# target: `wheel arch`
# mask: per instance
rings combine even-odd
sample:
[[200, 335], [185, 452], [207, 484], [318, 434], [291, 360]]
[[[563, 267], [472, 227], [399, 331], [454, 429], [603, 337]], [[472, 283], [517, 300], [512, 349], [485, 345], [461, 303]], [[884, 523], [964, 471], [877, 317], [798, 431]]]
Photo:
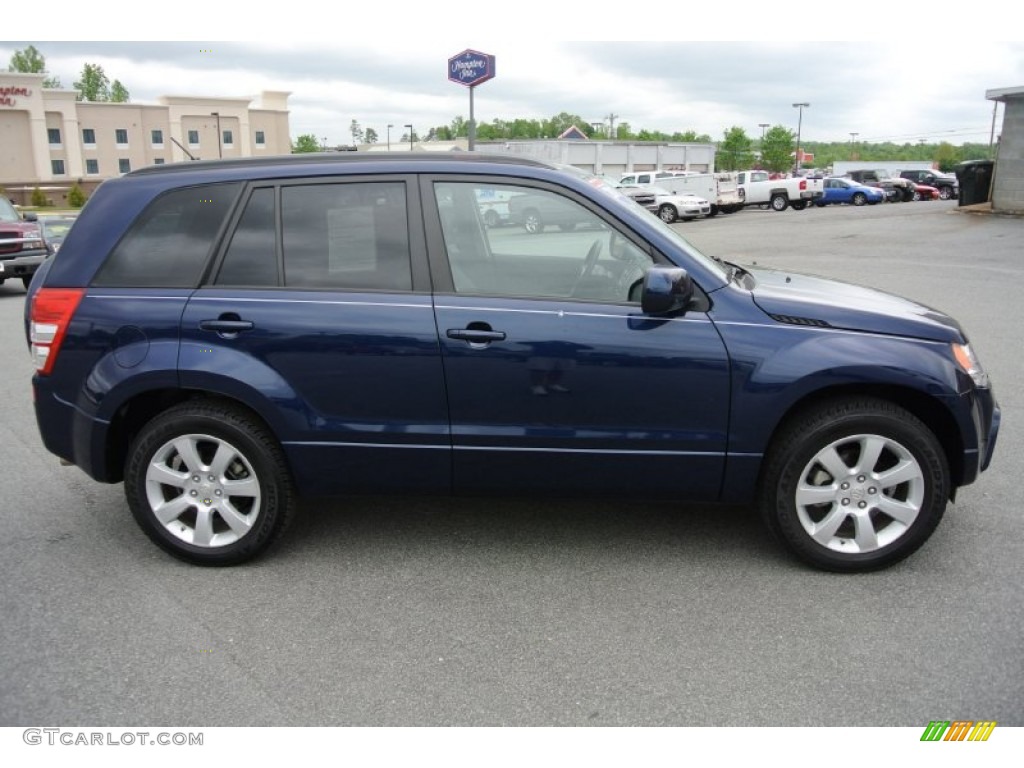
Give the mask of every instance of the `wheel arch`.
[[[241, 399], [222, 393], [196, 389], [164, 388], [139, 392], [120, 405], [110, 422], [105, 440], [105, 481], [115, 483], [124, 480], [124, 469], [129, 447], [140, 430], [155, 417], [175, 406], [185, 402], [202, 400], [227, 405], [241, 410], [264, 427], [280, 441], [280, 433], [261, 414], [255, 407]], [[288, 472], [293, 474], [289, 465]]]
[[[931, 430], [941, 445], [951, 472], [950, 486], [953, 491], [959, 486], [964, 475], [964, 445], [954, 414], [936, 398], [922, 391], [896, 384], [872, 384], [852, 383], [827, 387], [807, 393], [792, 403], [782, 414], [772, 429], [766, 444], [765, 457], [771, 452], [779, 436], [789, 424], [809, 411], [820, 407], [827, 402], [856, 398], [873, 398], [897, 405], [915, 416]], [[761, 489], [766, 461], [762, 461], [758, 476], [757, 487]]]

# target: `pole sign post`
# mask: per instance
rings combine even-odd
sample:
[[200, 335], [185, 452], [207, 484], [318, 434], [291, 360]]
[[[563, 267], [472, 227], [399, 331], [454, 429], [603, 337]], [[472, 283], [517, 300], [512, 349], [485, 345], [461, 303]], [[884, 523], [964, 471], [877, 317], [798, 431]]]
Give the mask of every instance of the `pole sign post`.
[[448, 80], [470, 88], [469, 150], [473, 152], [475, 145], [474, 90], [476, 86], [495, 77], [495, 56], [479, 52], [472, 49], [468, 49], [448, 59]]

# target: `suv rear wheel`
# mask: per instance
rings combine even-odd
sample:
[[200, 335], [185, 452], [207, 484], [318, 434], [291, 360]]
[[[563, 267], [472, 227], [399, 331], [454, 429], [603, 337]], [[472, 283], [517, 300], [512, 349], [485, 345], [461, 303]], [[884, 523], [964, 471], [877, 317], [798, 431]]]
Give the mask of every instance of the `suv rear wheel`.
[[133, 515], [144, 532], [159, 546], [177, 558], [201, 565], [231, 565], [253, 558], [268, 547], [285, 529], [294, 509], [294, 493], [282, 451], [268, 430], [245, 410], [214, 401], [194, 401], [171, 408], [145, 425], [130, 445], [125, 471], [125, 494]]
[[925, 542], [942, 519], [950, 487], [949, 470], [944, 452], [934, 434], [916, 416], [889, 402], [866, 398], [829, 402], [808, 412], [784, 427], [773, 443], [766, 462], [760, 500], [762, 514], [770, 529], [800, 558], [816, 567], [839, 572], [866, 571], [884, 567], [907, 557]]

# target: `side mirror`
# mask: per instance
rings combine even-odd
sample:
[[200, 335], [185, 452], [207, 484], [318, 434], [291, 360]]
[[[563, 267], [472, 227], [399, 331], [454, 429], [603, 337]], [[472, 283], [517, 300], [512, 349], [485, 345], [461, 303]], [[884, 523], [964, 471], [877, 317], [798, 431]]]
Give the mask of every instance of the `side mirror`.
[[35, 222], [39, 219], [36, 213], [31, 211], [23, 212], [23, 220], [30, 222]]
[[646, 273], [643, 280], [641, 303], [642, 310], [645, 314], [662, 315], [680, 311], [686, 308], [694, 294], [693, 280], [684, 269], [664, 266], [652, 266]]

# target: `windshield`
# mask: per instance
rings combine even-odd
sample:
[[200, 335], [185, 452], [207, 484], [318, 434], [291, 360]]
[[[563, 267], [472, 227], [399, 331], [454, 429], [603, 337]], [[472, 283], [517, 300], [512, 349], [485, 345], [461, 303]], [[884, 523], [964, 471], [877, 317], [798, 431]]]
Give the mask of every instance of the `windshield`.
[[17, 212], [12, 205], [6, 198], [0, 197], [0, 221], [7, 222], [16, 222], [21, 220]]

